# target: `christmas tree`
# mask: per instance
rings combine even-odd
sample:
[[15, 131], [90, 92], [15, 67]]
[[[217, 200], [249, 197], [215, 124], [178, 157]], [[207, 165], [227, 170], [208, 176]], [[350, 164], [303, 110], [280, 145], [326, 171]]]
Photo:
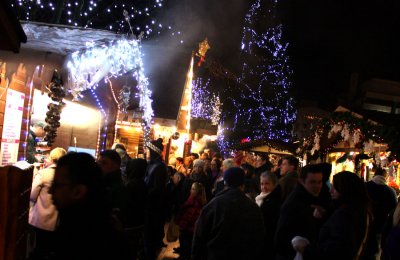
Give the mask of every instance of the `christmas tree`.
[[296, 112], [294, 100], [291, 96], [291, 83], [290, 78], [292, 74], [287, 53], [288, 44], [282, 40], [282, 29], [277, 10], [277, 0], [254, 0], [251, 4], [248, 12], [245, 17], [245, 22], [241, 47], [242, 72], [240, 78], [240, 93], [232, 102], [237, 109], [229, 114], [225, 114], [224, 139], [239, 140], [256, 140], [275, 139], [285, 141], [289, 141], [291, 137], [292, 124], [296, 117]]

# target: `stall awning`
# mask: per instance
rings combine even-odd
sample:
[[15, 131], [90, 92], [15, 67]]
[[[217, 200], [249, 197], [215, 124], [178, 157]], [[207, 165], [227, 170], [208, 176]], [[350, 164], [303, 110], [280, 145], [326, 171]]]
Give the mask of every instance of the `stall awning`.
[[264, 153], [276, 154], [285, 155], [290, 155], [294, 154], [296, 147], [295, 145], [291, 143], [287, 143], [279, 140], [253, 140], [255, 141], [246, 142], [241, 144], [236, 147], [237, 150], [241, 150], [248, 151]]

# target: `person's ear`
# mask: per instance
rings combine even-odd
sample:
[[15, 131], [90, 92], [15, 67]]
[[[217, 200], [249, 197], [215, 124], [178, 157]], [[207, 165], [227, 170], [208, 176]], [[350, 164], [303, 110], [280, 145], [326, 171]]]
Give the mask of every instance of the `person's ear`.
[[88, 191], [87, 186], [86, 186], [82, 184], [79, 184], [75, 186], [72, 192], [72, 194], [73, 198], [77, 200], [81, 200], [85, 198], [87, 194]]

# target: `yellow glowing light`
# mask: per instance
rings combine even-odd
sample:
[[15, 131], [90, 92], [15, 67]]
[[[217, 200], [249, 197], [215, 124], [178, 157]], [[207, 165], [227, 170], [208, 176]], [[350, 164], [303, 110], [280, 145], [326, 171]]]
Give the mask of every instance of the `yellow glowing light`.
[[[98, 110], [84, 106], [78, 103], [65, 100], [66, 106], [64, 107], [60, 116], [60, 125], [72, 125], [80, 127], [89, 127], [93, 125], [98, 123]], [[35, 90], [34, 98], [33, 103], [33, 111], [32, 118], [42, 120], [46, 117], [46, 112], [48, 111], [47, 104], [51, 102], [51, 100], [47, 94], [42, 95], [42, 94], [39, 90]]]

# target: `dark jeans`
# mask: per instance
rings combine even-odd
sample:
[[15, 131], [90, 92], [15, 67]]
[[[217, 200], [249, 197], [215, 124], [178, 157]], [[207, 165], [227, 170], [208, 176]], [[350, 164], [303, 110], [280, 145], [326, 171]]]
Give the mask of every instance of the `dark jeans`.
[[184, 259], [190, 259], [191, 253], [192, 242], [193, 238], [193, 234], [192, 232], [180, 229], [179, 239], [180, 247], [180, 256]]
[[129, 245], [130, 255], [130, 259], [135, 260], [139, 259], [143, 259], [143, 253], [144, 255], [143, 249], [144, 245], [143, 244], [143, 238], [144, 226], [136, 226], [138, 227], [129, 228], [125, 229], [125, 233], [127, 237]]
[[33, 229], [35, 233], [36, 241], [36, 245], [32, 255], [31, 259], [51, 259], [54, 255], [56, 244], [56, 236], [54, 231], [49, 231], [33, 227]]

